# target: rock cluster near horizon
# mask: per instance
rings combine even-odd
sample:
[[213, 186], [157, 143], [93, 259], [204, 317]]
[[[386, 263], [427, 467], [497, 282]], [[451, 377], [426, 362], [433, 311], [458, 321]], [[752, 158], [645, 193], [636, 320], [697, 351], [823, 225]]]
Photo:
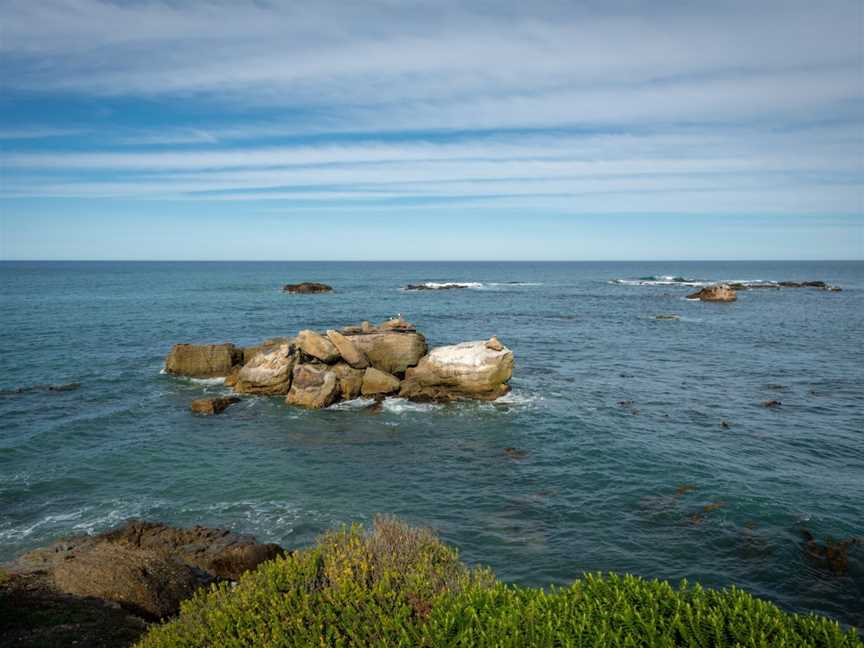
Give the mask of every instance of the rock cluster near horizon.
[[321, 332], [310, 330], [300, 331], [295, 337], [270, 339], [256, 347], [241, 348], [229, 343], [214, 345], [177, 344], [166, 358], [166, 373], [200, 378], [225, 377], [225, 382], [236, 394], [283, 396], [288, 404], [313, 409], [318, 409], [362, 396], [377, 399], [394, 396], [425, 402], [447, 402], [457, 400], [493, 400], [507, 393], [514, 364], [513, 353], [494, 337], [485, 341], [474, 341], [428, 349], [425, 336], [400, 317], [375, 326], [369, 323]]

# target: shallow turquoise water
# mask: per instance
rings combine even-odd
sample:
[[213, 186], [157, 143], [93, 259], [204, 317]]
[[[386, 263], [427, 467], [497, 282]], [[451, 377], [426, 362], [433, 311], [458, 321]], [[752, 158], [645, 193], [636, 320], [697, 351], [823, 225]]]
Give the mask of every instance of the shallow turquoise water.
[[[616, 570], [675, 580], [686, 577], [714, 586], [734, 583], [791, 609], [819, 611], [864, 626], [864, 546], [851, 547], [848, 574], [836, 576], [804, 555], [799, 529], [807, 527], [820, 539], [864, 536], [864, 348], [864, 263], [0, 263], [1, 390], [45, 383], [81, 382], [79, 391], [0, 395], [0, 561], [73, 532], [102, 530], [130, 516], [234, 527], [289, 546], [305, 545], [326, 528], [386, 511], [438, 529], [469, 561], [490, 564], [503, 579], [530, 584], [566, 583], [585, 571]], [[348, 405], [316, 413], [293, 410], [277, 399], [248, 399], [219, 417], [202, 419], [189, 415], [188, 400], [225, 389], [159, 374], [164, 356], [175, 341], [255, 343], [268, 337], [391, 317], [398, 312], [418, 325], [433, 345], [498, 335], [517, 355], [512, 395], [496, 403], [432, 406], [392, 402], [376, 417]], [[710, 280], [825, 280], [843, 287], [843, 293], [789, 289], [744, 291], [734, 305], [684, 301], [688, 286], [619, 284], [613, 280], [663, 275]], [[337, 290], [332, 295], [282, 295], [281, 284], [306, 280], [330, 282]], [[399, 287], [425, 281], [479, 281], [480, 288], [405, 293]], [[524, 460], [507, 457], [506, 446], [526, 451]], [[784, 402], [777, 410], [760, 406], [768, 398]], [[657, 314], [679, 314], [680, 321], [656, 321]], [[694, 517], [705, 505], [719, 502], [724, 506]], [[696, 488], [676, 497], [683, 483]]]

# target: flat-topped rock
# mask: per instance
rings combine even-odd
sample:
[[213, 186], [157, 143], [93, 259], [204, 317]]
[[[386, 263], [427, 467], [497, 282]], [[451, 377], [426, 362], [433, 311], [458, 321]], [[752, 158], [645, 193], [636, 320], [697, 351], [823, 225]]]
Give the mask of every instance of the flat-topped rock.
[[302, 294], [311, 294], [332, 292], [332, 287], [326, 284], [315, 282], [302, 282], [304, 283], [292, 284], [287, 284], [283, 286], [283, 292]]
[[215, 398], [194, 399], [190, 404], [190, 408], [193, 413], [207, 416], [220, 414], [231, 405], [240, 402], [240, 399], [236, 397], [219, 397]]
[[349, 337], [354, 346], [366, 356], [370, 365], [382, 371], [392, 374], [404, 374], [407, 369], [416, 365], [426, 353], [427, 349], [426, 339], [422, 334], [415, 332], [387, 331], [389, 332], [363, 333]]
[[234, 367], [243, 363], [243, 349], [236, 347], [230, 343], [220, 344], [175, 344], [165, 361], [165, 371], [170, 374], [199, 378], [205, 378], [224, 377], [230, 374]]

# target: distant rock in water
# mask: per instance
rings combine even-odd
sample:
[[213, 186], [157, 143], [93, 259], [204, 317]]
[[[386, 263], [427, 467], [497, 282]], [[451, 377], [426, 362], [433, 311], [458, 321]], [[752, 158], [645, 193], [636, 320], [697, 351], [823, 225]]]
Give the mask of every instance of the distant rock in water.
[[303, 294], [310, 294], [332, 292], [332, 287], [326, 284], [313, 282], [304, 282], [297, 284], [288, 284], [284, 285], [282, 290], [283, 292]]
[[718, 284], [709, 286], [687, 296], [687, 299], [697, 299], [702, 301], [721, 302], [731, 302], [736, 300], [737, 296], [735, 290], [726, 284]]
[[429, 282], [418, 284], [409, 284], [405, 286], [404, 290], [411, 291], [449, 290], [472, 288], [479, 288], [482, 284], [475, 282], [449, 282], [445, 283]]
[[206, 398], [193, 400], [190, 404], [190, 408], [193, 413], [207, 416], [212, 415], [220, 414], [231, 405], [240, 402], [240, 399], [236, 397], [218, 397], [216, 398]]
[[761, 403], [763, 407], [770, 408], [777, 408], [782, 406], [782, 402], [778, 400], [766, 400]]
[[680, 320], [680, 316], [678, 315], [664, 315], [660, 314], [662, 315], [656, 315], [655, 318], [657, 320], [667, 320], [669, 321]]
[[36, 392], [64, 392], [77, 390], [81, 387], [81, 383], [67, 383], [63, 384], [41, 384], [0, 390], [0, 396], [11, 396]]

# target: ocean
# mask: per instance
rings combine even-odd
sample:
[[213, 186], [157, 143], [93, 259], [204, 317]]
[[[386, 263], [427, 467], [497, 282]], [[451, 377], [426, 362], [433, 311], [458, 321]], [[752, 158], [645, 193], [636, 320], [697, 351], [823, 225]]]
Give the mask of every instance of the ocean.
[[[135, 516], [183, 525], [225, 526], [291, 547], [309, 545], [325, 529], [387, 513], [433, 528], [469, 562], [490, 565], [503, 580], [530, 585], [566, 584], [586, 572], [613, 571], [719, 587], [733, 584], [793, 611], [814, 611], [864, 627], [864, 544], [848, 544], [848, 566], [833, 570], [806, 550], [804, 529], [822, 545], [864, 535], [864, 262], [361, 263], [321, 262], [2, 262], [0, 266], [0, 562], [69, 534], [100, 531]], [[432, 346], [496, 336], [516, 354], [512, 393], [497, 402], [430, 405], [391, 400], [374, 416], [357, 401], [314, 412], [292, 409], [277, 398], [247, 398], [218, 417], [191, 416], [189, 400], [227, 392], [219, 382], [189, 380], [160, 374], [167, 351], [177, 342], [254, 344], [271, 337], [390, 318], [400, 313], [423, 332]], [[824, 280], [842, 292], [803, 288], [746, 290], [730, 305], [685, 300], [700, 283], [719, 280], [758, 282]], [[331, 295], [282, 294], [283, 283], [320, 280], [335, 287]], [[469, 284], [464, 289], [407, 291], [402, 287], [427, 282]], [[80, 382], [80, 388], [61, 392], [32, 387]]]

